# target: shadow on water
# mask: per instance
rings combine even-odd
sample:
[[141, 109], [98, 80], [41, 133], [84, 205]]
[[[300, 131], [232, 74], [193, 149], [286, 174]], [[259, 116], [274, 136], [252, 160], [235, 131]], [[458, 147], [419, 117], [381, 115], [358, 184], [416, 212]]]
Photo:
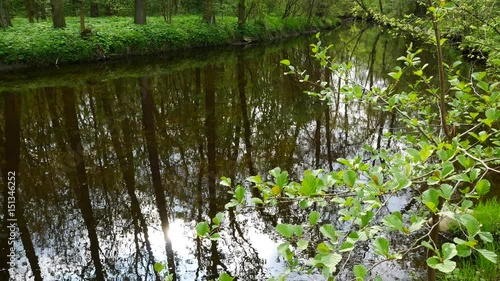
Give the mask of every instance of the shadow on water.
[[[7, 226], [8, 171], [16, 171], [17, 194], [15, 215], [20, 231], [15, 232], [15, 265], [10, 276], [17, 280], [160, 280], [153, 268], [156, 262], [166, 263], [169, 272], [176, 272], [176, 280], [205, 280], [215, 278], [224, 272], [239, 276], [241, 280], [261, 280], [284, 271], [285, 263], [275, 249], [281, 239], [273, 233], [277, 222], [302, 223], [307, 214], [293, 203], [263, 210], [225, 211], [227, 220], [220, 228], [221, 239], [216, 241], [199, 240], [195, 232], [196, 223], [222, 213], [231, 196], [217, 181], [222, 176], [232, 177], [234, 183], [242, 183], [249, 175], [262, 174], [277, 166], [290, 171], [293, 178], [309, 168], [337, 169], [336, 158], [357, 155], [364, 144], [379, 148], [393, 145], [382, 141], [381, 134], [399, 129], [396, 116], [378, 112], [368, 105], [344, 102], [339, 93], [329, 105], [302, 93], [308, 87], [285, 75], [279, 60], [286, 58], [309, 73], [312, 80], [322, 79], [340, 87], [342, 82], [318, 67], [309, 54], [309, 44], [315, 41], [311, 35], [280, 42], [165, 57], [138, 58], [99, 65], [83, 65], [0, 74], [0, 132], [2, 161], [2, 212], [1, 253], [9, 250]], [[352, 78], [364, 85], [383, 87], [387, 82], [385, 73], [397, 64], [396, 58], [405, 53], [405, 40], [393, 38], [373, 27], [352, 24], [323, 35], [322, 41], [335, 44], [332, 53], [339, 62], [353, 62]], [[414, 263], [390, 269], [395, 279], [414, 269]], [[334, 207], [323, 211], [325, 221], [339, 224]], [[0, 280], [7, 280], [8, 259], [2, 254], [0, 266]], [[394, 200], [390, 208], [401, 209], [411, 200], [411, 195]], [[373, 259], [368, 248], [355, 259]], [[300, 275], [292, 280], [303, 280]]]

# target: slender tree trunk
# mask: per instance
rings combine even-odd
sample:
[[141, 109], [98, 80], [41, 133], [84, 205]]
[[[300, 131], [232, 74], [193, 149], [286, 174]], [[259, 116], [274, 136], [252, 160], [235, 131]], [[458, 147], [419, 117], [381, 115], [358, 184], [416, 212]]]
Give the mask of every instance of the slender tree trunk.
[[246, 21], [245, 12], [246, 7], [245, 4], [245, 0], [239, 0], [238, 3], [238, 26], [241, 30], [244, 26]]
[[134, 23], [139, 24], [146, 24], [146, 0], [135, 0], [135, 6]]
[[240, 109], [242, 117], [245, 148], [246, 152], [244, 156], [246, 162], [248, 166], [250, 175], [255, 175], [256, 173], [253, 162], [252, 157], [252, 152], [251, 133], [250, 122], [248, 114], [246, 92], [246, 86], [247, 82], [245, 76], [245, 72], [243, 54], [242, 52], [238, 54], [237, 61], [237, 77]]
[[80, 22], [80, 32], [83, 32], [85, 29], [85, 22], [84, 5], [84, 0], [80, 0], [79, 12]]
[[208, 23], [213, 24], [215, 24], [215, 17], [214, 0], [205, 0], [204, 3], [204, 9], [203, 20]]
[[25, 0], [25, 4], [27, 12], [28, 19], [30, 23], [34, 23], [35, 11], [35, 5], [34, 0]]
[[[439, 77], [440, 85], [439, 84], [440, 92], [440, 111], [441, 125], [446, 137], [451, 140], [454, 136], [454, 132], [448, 125], [446, 119], [448, 114], [446, 106], [446, 100], [447, 84], [444, 71], [443, 58], [442, 48], [441, 43], [441, 37], [438, 20], [434, 14], [432, 14], [432, 19], [433, 27], [435, 35], [436, 43], [436, 50], [438, 62]], [[433, 6], [432, 5], [432, 0], [428, 0], [429, 7]]]
[[90, 17], [99, 17], [99, 6], [97, 2], [91, 2], [90, 5]]
[[11, 19], [9, 11], [9, 6], [8, 8], [7, 0], [0, 0], [0, 28], [6, 28], [12, 26]]
[[53, 20], [53, 24], [54, 28], [61, 28], [66, 27], [65, 17], [64, 10], [64, 4], [63, 0], [50, 0], [51, 10]]

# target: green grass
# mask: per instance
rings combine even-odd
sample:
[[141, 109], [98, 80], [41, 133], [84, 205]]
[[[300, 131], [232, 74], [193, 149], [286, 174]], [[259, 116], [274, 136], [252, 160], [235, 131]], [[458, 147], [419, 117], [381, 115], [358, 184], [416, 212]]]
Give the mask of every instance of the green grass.
[[237, 17], [225, 16], [223, 20], [218, 20], [216, 25], [211, 25], [204, 23], [199, 15], [184, 15], [174, 17], [171, 24], [167, 24], [162, 17], [147, 17], [147, 25], [135, 25], [131, 17], [114, 17], [86, 18], [86, 27], [91, 30], [91, 34], [85, 38], [80, 37], [79, 26], [79, 17], [66, 17], [67, 27], [63, 29], [53, 29], [51, 21], [29, 24], [26, 18], [14, 18], [13, 27], [0, 32], [0, 64], [42, 64], [60, 62], [80, 62], [132, 54], [151, 54], [171, 51], [186, 48], [222, 45], [237, 41], [243, 36], [252, 37], [260, 40], [273, 38], [278, 36], [313, 28], [322, 28], [333, 26], [334, 22], [323, 21], [315, 19], [309, 23], [303, 18], [282, 19], [268, 16], [258, 21], [249, 21], [243, 31], [237, 29]]
[[[439, 274], [439, 280], [454, 281], [467, 281], [471, 280], [486, 281], [500, 280], [500, 261], [495, 264], [492, 263], [476, 252], [470, 258], [461, 258], [457, 260], [457, 269], [452, 273], [447, 275]], [[494, 239], [492, 243], [486, 243], [481, 247], [494, 252], [500, 256], [500, 202], [495, 198], [479, 203], [474, 210], [473, 216], [483, 225], [481, 230], [491, 232], [493, 235]], [[459, 231], [456, 227], [451, 229], [452, 233], [456, 232], [458, 236]]]

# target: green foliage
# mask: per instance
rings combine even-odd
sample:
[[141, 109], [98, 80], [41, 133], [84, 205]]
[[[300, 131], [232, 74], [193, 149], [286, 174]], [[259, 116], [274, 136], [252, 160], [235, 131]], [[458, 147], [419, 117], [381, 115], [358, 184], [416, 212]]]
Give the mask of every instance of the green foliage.
[[[92, 31], [89, 35], [82, 37], [79, 30], [78, 18], [74, 17], [67, 18], [67, 29], [54, 29], [49, 21], [32, 24], [28, 24], [27, 20], [18, 18], [14, 20], [14, 27], [1, 32], [0, 40], [0, 61], [4, 64], [55, 64], [67, 62], [78, 62], [108, 58], [124, 55], [161, 53], [187, 48], [211, 46], [226, 44], [237, 41], [243, 36], [267, 40], [293, 32], [303, 31], [309, 28], [305, 20], [292, 18], [283, 20], [279, 18], [269, 16], [260, 21], [249, 21], [243, 31], [238, 30], [236, 16], [226, 16], [214, 25], [204, 23], [198, 15], [175, 16], [171, 24], [166, 24], [162, 17], [148, 17], [148, 25], [135, 25], [131, 19], [122, 17], [87, 18], [87, 27]], [[313, 20], [313, 26], [319, 28], [326, 27], [326, 22]], [[298, 21], [297, 25], [292, 28], [287, 27], [287, 21]]]
[[[497, 84], [489, 82], [487, 74], [475, 73], [472, 80], [466, 80], [452, 67], [448, 68], [448, 80], [452, 86], [446, 96], [447, 110], [435, 112], [431, 109], [440, 103], [439, 94], [418, 55], [420, 50], [415, 51], [410, 47], [406, 55], [399, 58], [403, 65], [396, 68], [392, 75], [394, 81], [385, 88], [364, 88], [350, 80], [349, 74], [352, 64], [335, 64], [329, 52], [330, 46], [325, 46], [320, 42], [311, 45], [313, 54], [319, 65], [345, 84], [338, 88], [323, 81], [311, 82], [305, 72], [295, 67], [286, 59], [280, 62], [289, 69], [288, 74], [299, 76], [300, 80], [311, 84], [321, 90], [307, 93], [333, 103], [334, 91], [340, 92], [345, 101], [368, 103], [379, 110], [398, 113], [405, 127], [405, 136], [384, 135], [399, 143], [405, 150], [377, 150], [367, 147], [365, 153], [370, 153], [371, 164], [366, 163], [358, 156], [351, 159], [337, 159], [344, 167], [338, 171], [306, 170], [298, 182], [292, 181], [278, 168], [271, 170], [269, 180], [261, 176], [250, 177], [246, 180], [260, 191], [263, 206], [274, 206], [283, 200], [293, 200], [302, 208], [321, 207], [311, 212], [308, 221], [300, 225], [288, 224], [278, 224], [275, 229], [286, 241], [279, 246], [278, 251], [289, 263], [289, 271], [311, 272], [320, 271], [327, 278], [333, 278], [341, 265], [346, 266], [352, 253], [368, 243], [379, 259], [351, 267], [357, 279], [362, 279], [372, 275], [373, 268], [379, 263], [400, 259], [408, 253], [423, 246], [432, 252], [427, 259], [428, 266], [444, 273], [453, 273], [457, 267], [456, 258], [474, 255], [494, 264], [497, 260], [497, 254], [482, 245], [494, 241], [493, 237], [470, 212], [474, 200], [487, 193], [493, 187], [485, 175], [500, 172], [495, 168], [500, 162], [500, 135], [497, 130], [498, 120], [495, 109], [500, 107]], [[425, 225], [430, 217], [447, 218], [458, 225], [464, 235], [441, 245], [429, 238], [432, 230], [438, 226], [439, 220], [429, 226]], [[389, 203], [386, 198], [409, 192], [415, 194], [423, 209], [414, 212], [405, 210], [386, 214], [381, 211]], [[337, 229], [331, 222], [317, 223], [322, 215], [321, 206], [335, 205], [339, 222], [348, 222], [352, 227]], [[315, 237], [318, 229], [321, 236], [314, 257], [309, 259], [303, 259], [299, 252], [310, 246], [300, 237]], [[444, 111], [449, 113], [445, 121], [452, 126], [466, 125], [450, 137], [443, 134], [440, 127], [434, 125]], [[413, 242], [406, 246], [394, 245], [392, 239], [387, 238], [388, 232], [410, 237]], [[237, 197], [237, 191], [230, 207], [251, 206], [245, 197]], [[400, 85], [401, 77], [412, 76], [414, 82], [407, 85]], [[474, 138], [473, 134], [489, 136], [483, 140]], [[302, 241], [299, 247], [292, 247], [299, 237]], [[475, 116], [468, 117], [464, 112], [478, 112]], [[464, 96], [474, 90], [476, 95]]]

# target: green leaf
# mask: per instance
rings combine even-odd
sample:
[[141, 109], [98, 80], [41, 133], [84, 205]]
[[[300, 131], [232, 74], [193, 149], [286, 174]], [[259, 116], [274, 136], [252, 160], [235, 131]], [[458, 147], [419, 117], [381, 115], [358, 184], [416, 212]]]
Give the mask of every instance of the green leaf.
[[285, 242], [278, 245], [278, 253], [281, 255], [286, 257], [290, 247], [290, 243], [289, 242]]
[[400, 190], [406, 188], [408, 188], [412, 183], [404, 173], [395, 173], [396, 181], [398, 182], [398, 186], [397, 189]]
[[232, 281], [235, 279], [229, 275], [230, 274], [224, 273], [222, 274], [221, 274], [218, 280], [219, 281]]
[[384, 225], [388, 226], [389, 228], [394, 229], [401, 231], [403, 231], [404, 225], [402, 220], [402, 216], [400, 212], [395, 212], [390, 215], [386, 216], [383, 220]]
[[246, 181], [258, 184], [262, 183], [262, 179], [261, 179], [260, 175], [255, 175], [257, 176], [252, 176], [247, 178]]
[[353, 171], [352, 170], [348, 170], [343, 173], [342, 178], [345, 184], [350, 187], [354, 186], [355, 182], [357, 178], [357, 174]]
[[441, 178], [444, 179], [450, 175], [454, 171], [454, 167], [452, 163], [448, 161], [444, 162], [443, 161], [442, 166], [443, 168], [441, 172]]
[[240, 186], [238, 186], [235, 191], [235, 197], [239, 203], [242, 203], [243, 200], [245, 195], [245, 191], [244, 187]]
[[256, 197], [252, 197], [254, 198], [251, 198], [251, 200], [254, 204], [259, 205], [259, 204], [262, 205], [265, 203], [262, 201], [262, 199]]
[[457, 158], [458, 162], [466, 169], [471, 168], [474, 164], [474, 160], [465, 156], [466, 155], [461, 155], [457, 156]]
[[203, 236], [209, 232], [209, 224], [206, 222], [200, 222], [196, 225], [197, 235], [199, 236]]
[[320, 213], [316, 211], [312, 211], [309, 215], [309, 222], [311, 225], [315, 225], [318, 221], [320, 217]]
[[299, 194], [302, 195], [308, 196], [315, 195], [321, 182], [321, 180], [316, 177], [312, 175], [306, 175], [301, 183], [301, 187], [299, 189]]
[[222, 177], [221, 178], [220, 184], [224, 186], [231, 187], [231, 180], [230, 178]]
[[283, 236], [287, 238], [291, 238], [293, 236], [294, 232], [294, 226], [289, 224], [278, 224], [276, 227], [277, 232]]
[[493, 242], [493, 235], [489, 232], [479, 232], [478, 234], [481, 239], [485, 242], [489, 243]]
[[408, 230], [410, 233], [415, 231], [420, 230], [427, 221], [426, 219], [422, 218], [418, 218], [413, 221]]
[[400, 71], [396, 72], [391, 72], [387, 74], [396, 80], [399, 80], [402, 74], [402, 72]]
[[459, 217], [460, 224], [461, 222], [466, 228], [468, 236], [471, 238], [475, 236], [480, 232], [481, 225], [472, 215], [466, 214], [464, 214]]
[[419, 152], [420, 158], [420, 159], [423, 163], [424, 162], [432, 155], [433, 151], [432, 149], [424, 148]]
[[436, 257], [432, 257], [427, 259], [427, 263], [429, 267], [433, 268], [440, 271], [444, 273], [449, 273], [453, 271], [456, 267], [456, 263], [454, 261], [446, 260], [445, 260], [441, 263]]
[[157, 261], [154, 265], [154, 268], [155, 272], [160, 273], [166, 268], [166, 265], [158, 262]]
[[302, 251], [306, 249], [307, 249], [309, 242], [306, 240], [301, 239], [301, 240], [298, 241], [297, 244], [298, 249]]
[[420, 152], [417, 150], [413, 148], [409, 148], [405, 151], [407, 152], [412, 156], [413, 160], [413, 162], [417, 162], [421, 161], [421, 159]]
[[436, 251], [434, 247], [435, 246], [432, 246], [429, 242], [425, 241], [422, 241], [421, 244], [423, 246], [430, 250], [435, 252]]
[[335, 253], [329, 253], [331, 254], [327, 254], [321, 257], [321, 261], [329, 270], [329, 272], [330, 274], [336, 271], [336, 267], [340, 262], [342, 258], [343, 257], [339, 254]]
[[458, 254], [457, 253], [457, 252], [455, 244], [451, 243], [445, 243], [442, 245], [443, 259], [447, 260], [451, 259]]
[[365, 278], [368, 271], [366, 267], [365, 266], [361, 264], [356, 264], [353, 269], [354, 273], [355, 276], [357, 281], [363, 281]]
[[342, 243], [339, 249], [339, 252], [345, 252], [352, 251], [354, 248], [354, 243], [346, 241]]
[[446, 184], [442, 184], [440, 187], [440, 190], [441, 194], [440, 194], [444, 199], [449, 200], [450, 200], [452, 195], [453, 195], [454, 191], [453, 187], [450, 185]]
[[299, 202], [299, 207], [302, 209], [306, 209], [310, 207], [310, 205], [311, 207], [313, 203], [312, 201], [307, 199], [304, 199]]
[[326, 224], [321, 226], [320, 231], [324, 236], [332, 240], [336, 241], [337, 239], [336, 231], [335, 230], [332, 224]]
[[431, 188], [427, 190], [422, 194], [422, 202], [434, 213], [438, 212], [437, 207], [439, 203], [439, 193], [436, 189], [432, 188]]
[[276, 185], [282, 188], [287, 184], [288, 180], [288, 173], [289, 172], [285, 171], [281, 173], [280, 173], [278, 177], [276, 179]]
[[471, 252], [472, 252], [471, 248], [465, 245], [461, 244], [460, 244], [456, 246], [457, 251], [457, 255], [460, 257], [466, 257], [470, 256]]
[[287, 59], [283, 59], [285, 60], [281, 60], [280, 63], [286, 66], [290, 66], [290, 61]]
[[373, 244], [374, 248], [375, 254], [385, 257], [388, 257], [389, 255], [389, 241], [386, 239], [382, 237], [380, 237], [376, 239]]
[[497, 263], [497, 254], [494, 252], [484, 249], [476, 249], [482, 256], [491, 262], [495, 264]]
[[471, 182], [470, 178], [464, 173], [460, 173], [450, 178], [457, 181], [470, 182]]
[[219, 211], [213, 219], [212, 217], [212, 221], [215, 225], [219, 225], [224, 219], [224, 213], [220, 212]]
[[490, 183], [488, 180], [484, 179], [481, 179], [476, 185], [476, 191], [478, 194], [479, 195], [483, 195], [487, 194], [490, 190]]
[[239, 205], [239, 202], [233, 199], [231, 201], [226, 204], [225, 205], [225, 209], [229, 209], [235, 206]]
[[215, 241], [220, 239], [220, 235], [219, 233], [215, 233], [210, 236], [210, 240], [211, 240]]
[[499, 110], [495, 108], [491, 108], [487, 110], [486, 110], [485, 114], [488, 120], [495, 121], [500, 118], [500, 110]]

